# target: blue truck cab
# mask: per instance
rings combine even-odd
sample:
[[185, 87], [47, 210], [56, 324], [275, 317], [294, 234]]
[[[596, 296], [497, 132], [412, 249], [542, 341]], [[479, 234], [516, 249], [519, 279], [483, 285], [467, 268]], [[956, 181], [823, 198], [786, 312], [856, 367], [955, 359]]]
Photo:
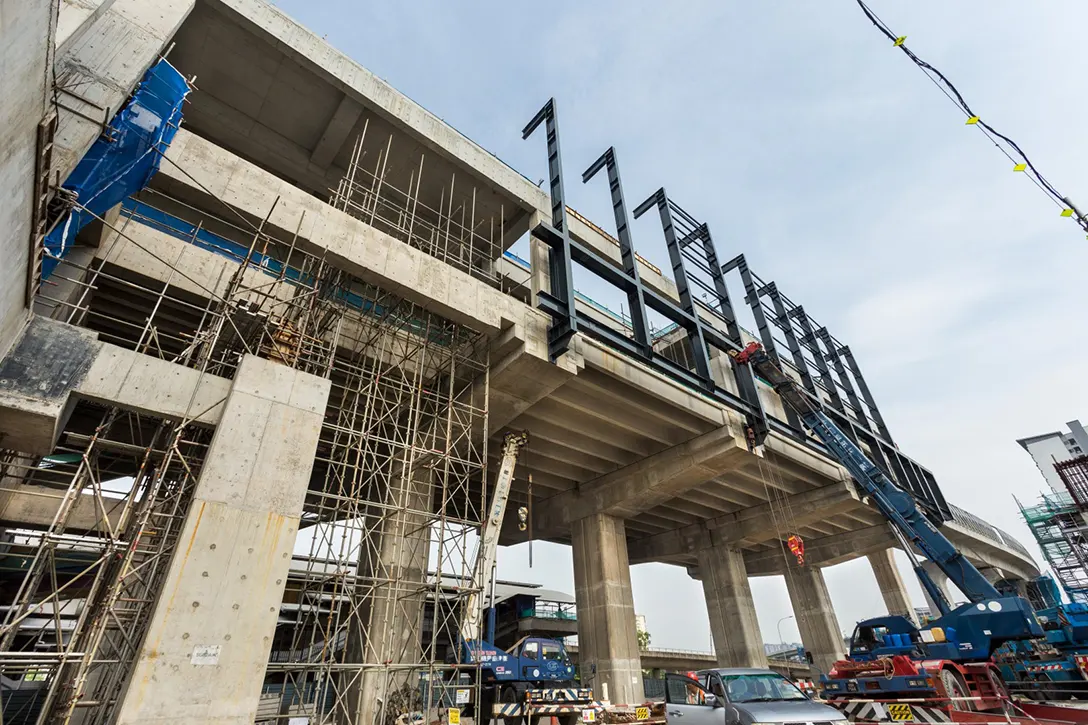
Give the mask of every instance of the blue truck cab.
[[557, 684], [571, 682], [574, 678], [574, 667], [562, 642], [550, 638], [526, 637], [516, 643], [507, 652], [488, 642], [482, 641], [468, 641], [462, 643], [463, 651], [462, 664], [480, 664], [484, 684], [524, 683], [528, 686]]

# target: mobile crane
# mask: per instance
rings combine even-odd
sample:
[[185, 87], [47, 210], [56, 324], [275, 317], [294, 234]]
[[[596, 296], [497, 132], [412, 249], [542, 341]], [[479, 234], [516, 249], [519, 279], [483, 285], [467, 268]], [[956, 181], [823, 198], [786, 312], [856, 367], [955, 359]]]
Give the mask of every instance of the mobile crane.
[[[921, 584], [940, 610], [940, 617], [919, 628], [904, 616], [888, 616], [859, 622], [852, 637], [848, 659], [836, 662], [830, 672], [821, 678], [824, 694], [830, 701], [944, 698], [952, 701], [958, 710], [1001, 709], [1008, 696], [991, 656], [1002, 644], [1043, 637], [1043, 631], [1029, 602], [1022, 597], [1002, 595], [930, 521], [908, 493], [898, 488], [821, 409], [820, 404], [778, 366], [759, 343], [753, 342], [732, 357], [737, 364], [747, 364], [776, 391], [784, 403], [795, 410], [806, 427], [822, 442], [830, 455], [848, 470], [869, 502], [885, 517], [910, 558]], [[939, 567], [970, 601], [954, 610], [922, 566], [916, 554], [923, 555]]]
[[[561, 722], [572, 723], [580, 718], [583, 710], [600, 708], [594, 701], [592, 690], [573, 686], [574, 668], [562, 642], [552, 639], [531, 637], [522, 639], [507, 652], [494, 645], [494, 586], [498, 541], [509, 498], [519, 452], [527, 441], [527, 433], [508, 433], [504, 440], [501, 463], [487, 517], [481, 526], [479, 546], [471, 583], [472, 592], [467, 600], [459, 632], [460, 638], [454, 663], [480, 669], [482, 686], [478, 704], [475, 700], [472, 688], [455, 685], [454, 704], [463, 707], [473, 714], [482, 714], [484, 723], [493, 715], [503, 718], [508, 725], [519, 723], [527, 716], [558, 717]], [[489, 579], [491, 584], [491, 606], [488, 613], [488, 632], [481, 638], [483, 611], [481, 597]]]

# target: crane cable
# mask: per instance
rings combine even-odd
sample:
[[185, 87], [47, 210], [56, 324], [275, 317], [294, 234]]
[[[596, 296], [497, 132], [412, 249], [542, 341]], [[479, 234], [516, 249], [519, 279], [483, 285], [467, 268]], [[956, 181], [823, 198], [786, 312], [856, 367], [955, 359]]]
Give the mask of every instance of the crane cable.
[[926, 75], [966, 116], [966, 124], [975, 126], [1014, 164], [1013, 171], [1022, 172], [1061, 209], [1061, 216], [1073, 219], [1088, 233], [1088, 218], [1068, 198], [1064, 196], [1041, 174], [1022, 149], [1013, 140], [997, 131], [978, 116], [970, 107], [961, 94], [946, 76], [936, 68], [920, 58], [905, 45], [906, 36], [898, 36], [861, 0], [855, 0], [870, 21]]

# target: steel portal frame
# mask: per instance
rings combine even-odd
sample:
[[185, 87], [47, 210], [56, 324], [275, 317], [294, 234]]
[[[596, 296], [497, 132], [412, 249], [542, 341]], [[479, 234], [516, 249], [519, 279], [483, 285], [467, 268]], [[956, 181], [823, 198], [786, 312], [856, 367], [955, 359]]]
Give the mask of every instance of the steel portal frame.
[[[951, 520], [952, 514], [932, 473], [898, 450], [851, 350], [782, 293], [774, 282], [765, 282], [752, 271], [742, 253], [721, 265], [708, 225], [699, 221], [673, 201], [662, 186], [634, 209], [635, 219], [657, 207], [679, 301], [674, 301], [644, 285], [638, 269], [615, 148], [609, 148], [581, 175], [585, 184], [604, 168], [607, 172], [622, 266], [570, 236], [563, 182], [556, 102], [551, 98], [522, 131], [526, 140], [542, 122], [546, 127], [552, 218], [530, 231], [549, 247], [549, 291], [540, 290], [536, 304], [554, 320], [549, 333], [549, 354], [553, 360], [565, 353], [576, 333], [580, 331], [717, 400], [745, 415], [754, 444], [760, 444], [772, 430], [823, 452], [822, 446], [805, 433], [796, 414], [787, 409], [785, 422], [768, 414], [759, 398], [757, 381], [748, 367], [730, 364], [738, 386], [736, 393], [719, 386], [712, 376], [711, 358], [742, 349], [747, 342], [737, 319], [725, 275], [737, 271], [763, 347], [786, 369], [797, 375], [804, 389], [852, 439], [864, 447], [898, 485], [913, 494], [936, 520]], [[575, 263], [625, 293], [630, 307], [631, 335], [610, 327], [576, 309], [572, 268]], [[685, 331], [694, 369], [686, 368], [654, 349], [646, 310], [653, 310]], [[696, 299], [692, 290], [700, 290], [703, 300]]]

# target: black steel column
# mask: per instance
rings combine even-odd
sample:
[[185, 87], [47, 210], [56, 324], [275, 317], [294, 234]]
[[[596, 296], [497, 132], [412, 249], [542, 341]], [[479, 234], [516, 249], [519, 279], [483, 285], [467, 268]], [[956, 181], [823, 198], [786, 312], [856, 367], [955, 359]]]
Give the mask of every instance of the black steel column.
[[564, 313], [554, 320], [549, 332], [549, 355], [554, 360], [567, 350], [570, 341], [578, 330], [569, 235], [563, 186], [562, 171], [556, 104], [554, 98], [548, 101], [523, 130], [523, 139], [527, 139], [543, 121], [546, 126], [551, 203], [552, 207], [552, 233], [537, 234], [549, 245], [550, 291]]
[[792, 322], [781, 293], [778, 289], [776, 283], [772, 281], [766, 284], [761, 292], [770, 297], [776, 316], [778, 325], [786, 339], [794, 365], [800, 375], [803, 387], [819, 401], [818, 393], [807, 362], [804, 357], [798, 337], [794, 331]]
[[679, 241], [677, 237], [667, 196], [664, 188], [660, 188], [634, 210], [634, 218], [638, 219], [647, 211], [656, 205], [658, 209], [681, 308], [692, 318], [685, 324], [694, 361], [696, 374], [707, 388], [712, 388], [714, 384], [710, 369], [708, 351], [703, 332], [701, 320], [690, 292], [687, 274]]
[[745, 291], [745, 301], [751, 309], [763, 347], [773, 359], [778, 360], [777, 347], [768, 323], [759, 291], [743, 254], [740, 254], [721, 267], [722, 274], [726, 274], [734, 269], [739, 272]]
[[871, 429], [863, 406], [851, 381], [841, 358], [838, 353], [838, 349], [833, 338], [826, 327], [820, 327], [816, 332], [817, 337], [823, 342], [827, 357], [831, 362], [840, 383], [847, 396], [848, 402], [853, 409], [856, 422], [866, 429]]
[[621, 260], [625, 271], [634, 284], [628, 287], [627, 296], [631, 314], [632, 329], [636, 343], [641, 347], [645, 355], [652, 357], [653, 351], [648, 328], [644, 294], [638, 267], [638, 262], [632, 240], [615, 150], [611, 147], [582, 174], [583, 183], [587, 182], [603, 167], [607, 168], [618, 241], [621, 252]]
[[844, 345], [838, 350], [844, 358], [868, 407], [869, 414], [875, 422], [883, 438], [889, 442], [893, 441], [875, 402], [874, 398], [849, 347]]
[[793, 309], [792, 314], [802, 329], [803, 335], [800, 342], [809, 349], [821, 380], [822, 386], [827, 393], [833, 406], [839, 411], [846, 414], [842, 400], [823, 355], [819, 348], [812, 324], [804, 310], [803, 306], [798, 305]]

